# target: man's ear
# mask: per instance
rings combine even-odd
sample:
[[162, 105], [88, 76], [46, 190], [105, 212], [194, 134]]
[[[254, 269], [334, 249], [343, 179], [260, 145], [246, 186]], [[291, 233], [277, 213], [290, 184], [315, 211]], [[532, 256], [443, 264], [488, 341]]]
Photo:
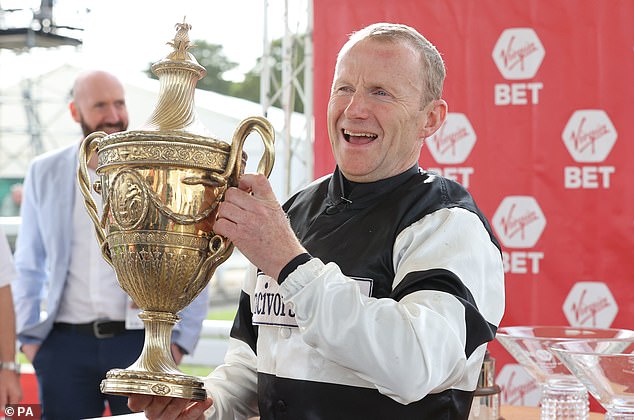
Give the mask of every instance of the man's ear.
[[427, 138], [433, 135], [441, 126], [445, 122], [448, 107], [446, 102], [442, 99], [436, 99], [438, 100], [433, 100], [424, 108], [423, 112], [426, 118], [425, 122], [421, 129], [420, 138]]
[[74, 120], [74, 121], [79, 123], [81, 120], [80, 114], [78, 109], [74, 101], [69, 103], [69, 108], [71, 115]]

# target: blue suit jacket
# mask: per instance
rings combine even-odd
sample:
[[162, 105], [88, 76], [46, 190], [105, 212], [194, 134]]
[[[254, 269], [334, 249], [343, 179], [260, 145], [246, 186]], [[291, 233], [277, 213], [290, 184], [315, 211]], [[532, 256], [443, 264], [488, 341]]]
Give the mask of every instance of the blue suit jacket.
[[[71, 242], [73, 234], [73, 207], [76, 189], [78, 162], [78, 144], [41, 155], [31, 163], [24, 182], [24, 193], [21, 209], [22, 220], [16, 244], [14, 259], [18, 276], [12, 284], [15, 304], [18, 339], [22, 343], [41, 343], [51, 330], [59, 308], [60, 299], [65, 287], [71, 256]], [[208, 286], [193, 302], [180, 313], [181, 319], [174, 329], [172, 340], [189, 353], [192, 353], [198, 341], [203, 321], [207, 315]], [[43, 298], [46, 303], [46, 314], [41, 314], [41, 305]]]

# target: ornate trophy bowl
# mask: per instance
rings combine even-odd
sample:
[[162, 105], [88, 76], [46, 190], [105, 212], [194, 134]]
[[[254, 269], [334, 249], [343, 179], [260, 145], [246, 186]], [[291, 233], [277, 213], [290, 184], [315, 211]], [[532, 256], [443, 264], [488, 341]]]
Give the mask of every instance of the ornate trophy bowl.
[[[164, 395], [204, 401], [206, 394], [202, 381], [179, 371], [170, 352], [172, 327], [180, 320], [177, 313], [191, 303], [206, 286], [217, 267], [230, 256], [233, 246], [227, 239], [213, 232], [218, 206], [227, 188], [237, 185], [246, 163], [246, 155], [242, 150], [247, 136], [255, 130], [264, 142], [264, 153], [258, 165], [258, 172], [269, 175], [274, 161], [274, 130], [266, 118], [250, 117], [242, 121], [235, 130], [231, 144], [206, 135], [206, 131], [197, 120], [193, 99], [196, 83], [206, 72], [187, 51], [190, 46], [188, 35], [190, 24], [177, 24], [177, 34], [171, 44], [175, 51], [151, 67], [160, 80], [159, 99], [155, 110], [143, 129], [112, 134], [97, 131], [85, 138], [80, 147], [78, 178], [88, 213], [92, 220], [104, 258], [113, 266], [121, 287], [142, 310], [139, 315], [145, 327], [145, 342], [141, 355], [128, 369], [110, 369], [100, 387], [104, 393]], [[98, 158], [96, 172], [99, 178], [94, 184], [94, 190], [102, 196], [101, 218], [91, 193], [88, 163], [95, 152]]]

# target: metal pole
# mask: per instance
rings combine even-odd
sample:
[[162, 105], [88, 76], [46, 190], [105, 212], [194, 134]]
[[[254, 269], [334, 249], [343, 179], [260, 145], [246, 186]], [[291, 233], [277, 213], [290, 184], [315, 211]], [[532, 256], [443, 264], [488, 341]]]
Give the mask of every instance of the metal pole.
[[304, 108], [305, 124], [304, 155], [306, 165], [305, 169], [306, 179], [311, 182], [314, 177], [314, 122], [313, 85], [314, 81], [313, 76], [314, 67], [313, 44], [313, 0], [307, 0], [307, 19], [306, 34], [304, 42], [304, 51], [305, 55], [304, 60], [305, 65], [304, 70]]
[[293, 76], [292, 57], [293, 41], [289, 27], [288, 16], [288, 0], [284, 0], [284, 22], [285, 30], [282, 45], [282, 106], [284, 113], [284, 123], [283, 134], [285, 150], [285, 159], [284, 159], [286, 171], [284, 191], [286, 197], [290, 195], [291, 189], [292, 142], [291, 133], [291, 118], [294, 106], [292, 101], [293, 93], [293, 85], [292, 80]]
[[268, 113], [268, 109], [270, 105], [270, 45], [268, 37], [268, 0], [264, 0], [263, 5], [263, 52], [261, 62], [260, 91], [260, 102], [262, 109], [262, 114], [266, 117]]

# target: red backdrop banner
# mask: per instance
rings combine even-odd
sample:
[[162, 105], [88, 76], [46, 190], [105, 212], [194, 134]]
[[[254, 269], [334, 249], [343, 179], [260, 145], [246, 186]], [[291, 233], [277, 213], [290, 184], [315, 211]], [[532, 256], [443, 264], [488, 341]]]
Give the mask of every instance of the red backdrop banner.
[[[413, 25], [437, 46], [446, 63], [447, 71], [444, 94], [450, 112], [444, 126], [427, 141], [420, 158], [421, 166], [457, 180], [469, 189], [492, 224], [502, 246], [506, 275], [506, 312], [501, 325], [560, 325], [634, 328], [634, 122], [631, 115], [634, 107], [634, 2], [627, 0], [600, 2], [593, 0], [477, 0], [422, 1], [418, 0], [314, 0], [315, 114], [315, 178], [332, 171], [334, 164], [327, 135], [326, 111], [336, 55], [349, 33], [379, 20]], [[497, 361], [498, 381], [505, 389], [502, 401], [515, 404], [535, 404], [539, 394], [526, 375], [496, 341], [489, 346]]]

